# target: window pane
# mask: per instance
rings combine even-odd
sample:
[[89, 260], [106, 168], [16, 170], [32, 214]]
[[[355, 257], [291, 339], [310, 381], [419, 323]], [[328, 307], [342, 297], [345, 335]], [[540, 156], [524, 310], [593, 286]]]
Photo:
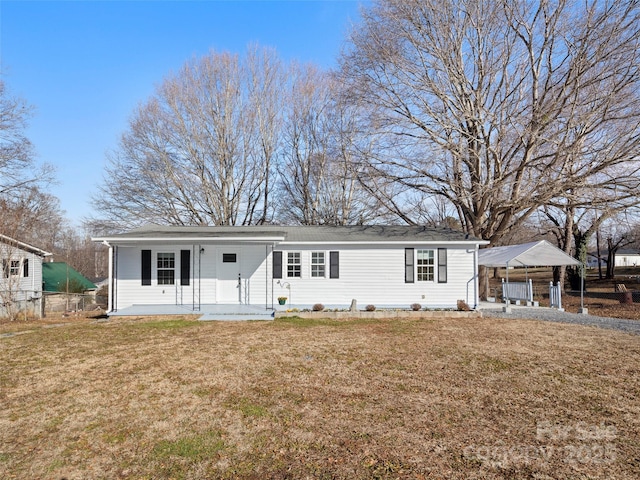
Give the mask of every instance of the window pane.
[[175, 253], [157, 253], [157, 268], [167, 269], [168, 268], [175, 268]]
[[19, 276], [20, 274], [20, 261], [18, 260], [11, 260], [10, 265], [10, 275], [15, 276]]
[[314, 277], [324, 277], [325, 275], [325, 269], [324, 265], [312, 265], [311, 276]]
[[159, 268], [158, 273], [158, 285], [173, 285], [174, 283], [174, 270], [160, 270]]
[[300, 263], [300, 252], [288, 252], [288, 259], [289, 263]]
[[312, 252], [311, 257], [311, 277], [325, 277], [325, 252]]
[[287, 257], [288, 262], [287, 263], [287, 277], [301, 277], [301, 256], [300, 252], [288, 252]]
[[434, 260], [435, 256], [433, 250], [417, 250], [416, 254], [417, 260], [417, 281], [434, 281]]
[[158, 285], [173, 285], [175, 281], [175, 253], [157, 253], [157, 271]]

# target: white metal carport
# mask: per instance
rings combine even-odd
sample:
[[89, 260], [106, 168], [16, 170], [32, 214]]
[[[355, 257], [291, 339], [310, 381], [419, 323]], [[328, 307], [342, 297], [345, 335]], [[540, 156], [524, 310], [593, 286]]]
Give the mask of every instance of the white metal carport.
[[[500, 267], [506, 267], [506, 282], [509, 283], [509, 267], [528, 267], [581, 266], [584, 273], [584, 265], [580, 262], [545, 240], [538, 241], [524, 244], [488, 248], [479, 250], [478, 259], [478, 265], [491, 268]], [[583, 298], [584, 286], [584, 280], [581, 283], [581, 311], [584, 310]]]

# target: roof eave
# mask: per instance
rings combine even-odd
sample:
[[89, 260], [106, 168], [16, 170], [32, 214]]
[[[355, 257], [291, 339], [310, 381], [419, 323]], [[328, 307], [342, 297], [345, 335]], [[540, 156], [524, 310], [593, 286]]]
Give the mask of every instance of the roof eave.
[[256, 243], [267, 243], [280, 242], [284, 241], [284, 237], [185, 237], [95, 237], [90, 240], [97, 242], [106, 242], [112, 244], [135, 243], [199, 243], [214, 242], [218, 243], [231, 242]]
[[38, 255], [44, 257], [52, 256], [54, 254], [43, 250], [26, 243], [19, 241], [5, 235], [0, 234], [0, 241], [6, 244], [11, 244], [16, 247], [29, 252], [29, 253], [33, 253]]

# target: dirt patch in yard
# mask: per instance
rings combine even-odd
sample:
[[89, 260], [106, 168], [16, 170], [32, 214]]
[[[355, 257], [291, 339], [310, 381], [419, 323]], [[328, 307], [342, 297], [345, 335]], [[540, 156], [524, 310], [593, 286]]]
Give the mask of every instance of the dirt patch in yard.
[[142, 478], [165, 479], [254, 478], [639, 478], [640, 472], [640, 342], [637, 336], [579, 326], [485, 318], [472, 319], [319, 321], [297, 319], [268, 322], [199, 322], [173, 317], [99, 323], [81, 322], [61, 328], [36, 328], [29, 334], [0, 339], [0, 478], [85, 479]]
[[640, 320], [640, 303], [622, 304], [617, 299], [597, 298], [592, 298], [587, 296], [581, 301], [579, 294], [565, 294], [562, 298], [562, 305], [566, 312], [577, 313], [583, 302], [589, 314], [601, 317], [618, 318], [623, 319]]

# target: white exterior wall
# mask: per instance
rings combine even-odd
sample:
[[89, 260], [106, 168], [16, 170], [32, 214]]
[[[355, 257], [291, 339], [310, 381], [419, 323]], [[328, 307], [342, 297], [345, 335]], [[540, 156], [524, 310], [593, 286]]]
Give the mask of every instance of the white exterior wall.
[[635, 267], [640, 266], [640, 254], [634, 254], [630, 253], [626, 254], [624, 253], [620, 254], [618, 252], [615, 256], [615, 267]]
[[[187, 286], [180, 286], [180, 250], [185, 249], [193, 250], [191, 245], [182, 246], [170, 245], [155, 245], [148, 247], [118, 247], [115, 260], [117, 264], [116, 301], [115, 308], [121, 308], [132, 305], [157, 304], [177, 305], [187, 303], [192, 306], [193, 292], [193, 281]], [[175, 285], [158, 285], [157, 276], [157, 252], [175, 253]], [[151, 285], [142, 285], [141, 278], [142, 271], [141, 260], [142, 250], [151, 250]]]
[[[115, 287], [116, 302], [114, 308], [119, 309], [134, 305], [154, 304], [159, 305], [182, 305], [192, 308], [196, 305], [222, 303], [228, 304], [239, 303], [257, 305], [263, 305], [271, 296], [270, 260], [264, 261], [268, 253], [270, 258], [271, 247], [263, 245], [244, 245], [204, 244], [202, 245], [157, 245], [134, 247], [118, 246], [116, 258], [117, 281]], [[157, 256], [159, 252], [175, 254], [175, 285], [159, 285], [157, 278]], [[180, 285], [180, 250], [191, 250], [190, 285], [186, 286]], [[151, 285], [141, 285], [141, 262], [142, 250], [151, 250]], [[235, 265], [223, 264], [221, 256], [225, 253], [236, 253], [237, 261]], [[241, 288], [237, 289], [239, 272]]]
[[[35, 310], [40, 311], [42, 299], [42, 267], [43, 257], [36, 254], [15, 246], [0, 243], [0, 317], [6, 315], [11, 311], [1, 305], [7, 303], [17, 305], [17, 310]], [[11, 260], [20, 262], [18, 275], [5, 276], [4, 265], [4, 260], [11, 261]], [[24, 260], [28, 260], [29, 269], [28, 276], [24, 276]]]
[[[7, 292], [5, 295], [10, 295], [13, 300], [23, 300], [35, 297], [39, 298], [42, 293], [42, 269], [43, 257], [31, 252], [21, 249], [21, 248], [0, 243], [0, 291]], [[4, 260], [20, 261], [19, 275], [7, 278], [3, 269]], [[28, 277], [23, 277], [23, 261], [28, 259]]]
[[[476, 302], [476, 282], [474, 268], [475, 246], [463, 246], [455, 247], [443, 244], [431, 246], [409, 245], [396, 245], [382, 246], [378, 245], [354, 246], [337, 245], [315, 246], [279, 246], [275, 249], [283, 251], [283, 278], [279, 284], [275, 281], [275, 296], [289, 296], [287, 303], [294, 305], [312, 305], [316, 303], [327, 305], [349, 305], [354, 298], [361, 309], [369, 303], [378, 307], [393, 306], [406, 308], [415, 303], [420, 303], [423, 307], [444, 308], [456, 307], [457, 300], [463, 300], [473, 307]], [[414, 259], [414, 283], [405, 283], [405, 248], [414, 248], [414, 254], [420, 249], [434, 250], [435, 258], [435, 281], [418, 281]], [[326, 278], [311, 278], [311, 252], [324, 251], [326, 262]], [[291, 278], [287, 276], [287, 252], [301, 252], [301, 278]], [[438, 283], [437, 272], [437, 247], [447, 248], [447, 283]], [[329, 279], [329, 251], [339, 251], [339, 279]]]
[[[270, 307], [277, 302], [279, 296], [288, 297], [287, 306], [307, 307], [316, 304], [348, 306], [353, 298], [361, 309], [369, 303], [381, 308], [394, 306], [406, 308], [414, 302], [430, 308], [454, 308], [458, 300], [464, 300], [472, 307], [476, 305], [477, 281], [474, 265], [476, 245], [348, 245], [344, 244], [312, 245], [218, 244], [198, 245], [158, 245], [134, 247], [119, 246], [117, 250], [116, 308], [120, 309], [128, 306], [150, 304], [184, 305], [191, 308], [195, 304], [230, 304], [239, 303]], [[405, 283], [405, 248], [435, 250], [435, 281], [417, 281], [416, 267], [414, 259], [414, 283]], [[175, 256], [175, 285], [157, 285], [157, 252], [173, 252]], [[183, 248], [191, 250], [190, 286], [180, 286], [180, 252]], [[141, 286], [141, 250], [151, 250], [152, 268], [151, 285]], [[325, 252], [325, 278], [311, 278], [311, 252]], [[301, 252], [301, 278], [292, 278], [287, 276], [287, 252]], [[447, 283], [438, 283], [437, 248], [447, 248]], [[272, 249], [283, 252], [282, 279], [272, 279]], [[330, 251], [339, 251], [339, 279], [330, 278]], [[237, 253], [237, 265], [222, 264], [222, 253]], [[240, 289], [238, 289], [238, 272], [240, 276]]]

